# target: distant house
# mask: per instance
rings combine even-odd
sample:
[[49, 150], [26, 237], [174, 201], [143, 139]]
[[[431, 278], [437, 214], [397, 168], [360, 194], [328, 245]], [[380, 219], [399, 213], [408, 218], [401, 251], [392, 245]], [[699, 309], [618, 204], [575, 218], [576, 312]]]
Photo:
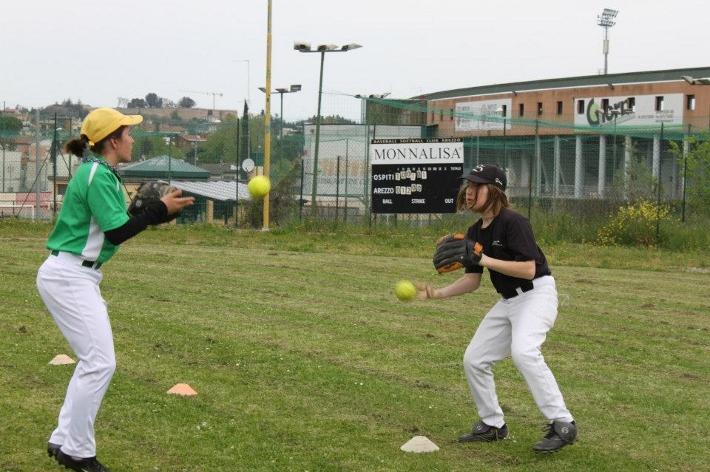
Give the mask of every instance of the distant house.
[[204, 163], [200, 166], [206, 170], [210, 173], [210, 180], [229, 181], [235, 180], [236, 176], [236, 172], [237, 168], [235, 163]]
[[179, 147], [185, 147], [194, 146], [207, 141], [207, 138], [200, 135], [185, 134], [177, 136], [177, 143]]
[[194, 165], [197, 165], [197, 152], [198, 148], [201, 143], [207, 142], [207, 138], [200, 135], [186, 134], [182, 134], [177, 136], [177, 146], [185, 152], [186, 152], [186, 159]]

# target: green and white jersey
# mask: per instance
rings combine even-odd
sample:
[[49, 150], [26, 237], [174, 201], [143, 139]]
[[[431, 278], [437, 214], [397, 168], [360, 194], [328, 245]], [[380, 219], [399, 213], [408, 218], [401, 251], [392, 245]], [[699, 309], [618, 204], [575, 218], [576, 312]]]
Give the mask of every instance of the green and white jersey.
[[80, 256], [84, 259], [104, 263], [110, 259], [119, 247], [105, 239], [104, 232], [115, 229], [125, 224], [129, 219], [119, 177], [111, 167], [102, 159], [87, 159], [77, 170], [69, 183], [57, 221], [47, 243], [47, 249], [72, 253]]

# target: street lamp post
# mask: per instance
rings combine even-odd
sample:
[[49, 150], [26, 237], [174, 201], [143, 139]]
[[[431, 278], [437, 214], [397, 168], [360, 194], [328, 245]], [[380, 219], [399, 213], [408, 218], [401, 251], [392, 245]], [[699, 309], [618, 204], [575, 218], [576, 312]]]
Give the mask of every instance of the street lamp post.
[[347, 44], [340, 47], [329, 44], [318, 45], [316, 49], [312, 49], [308, 43], [300, 43], [298, 42], [294, 44], [294, 49], [302, 53], [320, 53], [321, 57], [320, 64], [317, 113], [316, 118], [316, 131], [312, 178], [312, 193], [311, 198], [312, 216], [317, 216], [317, 208], [316, 204], [317, 190], [318, 163], [320, 135], [321, 113], [322, 91], [324, 58], [326, 52], [345, 52], [362, 47], [361, 45], [354, 43]]
[[[283, 129], [284, 125], [283, 110], [283, 95], [289, 93], [293, 93], [301, 91], [301, 84], [293, 84], [288, 88], [279, 88], [275, 89], [272, 93], [278, 93], [280, 96], [280, 121], [279, 140], [283, 140]], [[259, 87], [259, 90], [265, 93], [266, 91], [266, 87]]]

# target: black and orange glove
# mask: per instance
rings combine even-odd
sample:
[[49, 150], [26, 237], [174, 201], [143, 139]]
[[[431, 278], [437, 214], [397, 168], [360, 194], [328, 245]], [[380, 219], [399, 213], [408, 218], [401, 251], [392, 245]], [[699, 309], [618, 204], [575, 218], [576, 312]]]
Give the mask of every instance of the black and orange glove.
[[[165, 206], [160, 202], [161, 198], [167, 194], [179, 189], [162, 180], [154, 180], [152, 181], [144, 182], [137, 190], [130, 203], [128, 209], [128, 213], [133, 216], [137, 215], [143, 212], [149, 207], [158, 205]], [[175, 214], [167, 215], [155, 224], [168, 222], [179, 216], [179, 213], [173, 213]]]
[[437, 247], [433, 259], [433, 263], [438, 273], [445, 273], [464, 268], [470, 269], [479, 264], [482, 254], [483, 247], [480, 243], [467, 240], [461, 232], [441, 237], [437, 242]]

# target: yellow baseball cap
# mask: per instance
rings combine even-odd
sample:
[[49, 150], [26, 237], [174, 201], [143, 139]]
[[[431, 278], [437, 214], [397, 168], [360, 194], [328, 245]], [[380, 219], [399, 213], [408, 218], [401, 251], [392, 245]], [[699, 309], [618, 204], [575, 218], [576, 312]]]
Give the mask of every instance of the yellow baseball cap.
[[89, 144], [93, 146], [94, 144], [99, 142], [108, 136], [117, 129], [122, 126], [133, 126], [141, 123], [144, 118], [140, 115], [125, 115], [111, 108], [97, 108], [89, 113], [85, 118], [82, 124], [81, 130], [81, 134], [87, 136], [89, 140]]

